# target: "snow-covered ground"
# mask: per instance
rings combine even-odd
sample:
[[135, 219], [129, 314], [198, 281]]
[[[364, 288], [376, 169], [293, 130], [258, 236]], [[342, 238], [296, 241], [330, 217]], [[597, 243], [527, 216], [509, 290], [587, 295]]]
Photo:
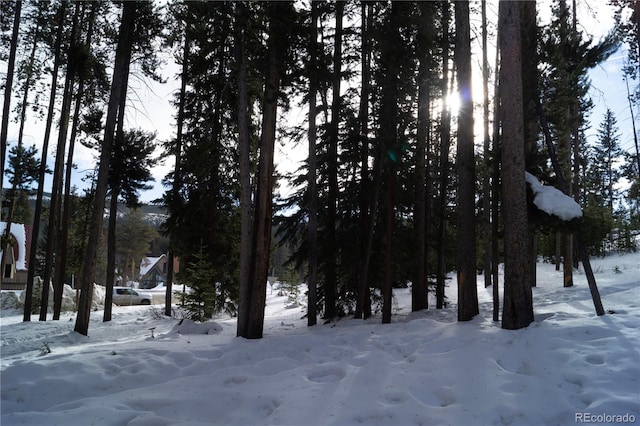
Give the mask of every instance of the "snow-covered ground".
[[236, 320], [224, 316], [202, 325], [162, 317], [160, 307], [114, 307], [113, 322], [101, 323], [102, 311], [94, 311], [88, 337], [73, 333], [74, 316], [65, 314], [60, 321], [22, 323], [20, 312], [4, 312], [1, 321], [1, 425], [8, 425], [395, 425], [564, 425], [587, 422], [604, 424], [640, 421], [640, 253], [592, 261], [605, 309], [614, 312], [597, 318], [583, 273], [576, 274], [574, 288], [562, 289], [562, 276], [549, 264], [538, 265], [538, 287], [534, 289], [536, 322], [521, 331], [506, 331], [491, 320], [491, 289], [478, 288], [482, 314], [468, 323], [455, 322], [455, 278], [448, 289], [451, 303], [449, 309], [409, 313], [409, 290], [396, 290], [393, 324], [381, 325], [379, 319], [349, 320], [307, 328], [303, 306], [292, 307], [287, 297], [268, 292], [264, 339], [255, 340], [236, 339]]

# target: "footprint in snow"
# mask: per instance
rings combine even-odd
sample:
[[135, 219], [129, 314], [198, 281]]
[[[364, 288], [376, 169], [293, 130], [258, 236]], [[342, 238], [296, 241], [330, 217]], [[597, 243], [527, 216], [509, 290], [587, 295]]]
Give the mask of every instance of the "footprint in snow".
[[307, 378], [309, 381], [317, 383], [333, 383], [338, 382], [344, 379], [346, 373], [343, 368], [336, 366], [328, 366], [326, 367], [317, 367], [313, 369], [308, 373]]

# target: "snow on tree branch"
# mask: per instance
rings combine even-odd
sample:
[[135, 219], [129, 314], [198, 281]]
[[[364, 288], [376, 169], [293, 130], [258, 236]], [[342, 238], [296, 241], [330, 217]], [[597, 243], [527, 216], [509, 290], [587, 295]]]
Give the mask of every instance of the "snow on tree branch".
[[533, 201], [536, 207], [548, 214], [559, 218], [564, 221], [569, 221], [583, 216], [581, 206], [572, 198], [554, 187], [541, 184], [537, 178], [528, 172], [525, 172], [525, 178], [533, 193], [534, 197]]

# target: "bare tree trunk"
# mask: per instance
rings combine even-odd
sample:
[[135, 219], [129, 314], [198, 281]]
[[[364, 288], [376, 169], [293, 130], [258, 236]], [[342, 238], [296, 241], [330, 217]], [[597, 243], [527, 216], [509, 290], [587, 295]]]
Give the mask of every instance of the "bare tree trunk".
[[[535, 0], [524, 2], [520, 5], [522, 48], [522, 72], [523, 108], [525, 155], [525, 170], [536, 175], [537, 159], [537, 143], [539, 132], [537, 117], [536, 105], [538, 86], [538, 72], [537, 41], [536, 4]], [[529, 226], [529, 235], [528, 239], [529, 255], [528, 275], [531, 287], [536, 287], [537, 243], [535, 229]]]
[[329, 131], [328, 166], [327, 170], [328, 178], [328, 199], [326, 233], [326, 249], [324, 290], [325, 308], [325, 318], [332, 319], [337, 315], [336, 309], [337, 273], [337, 264], [336, 260], [337, 252], [337, 238], [336, 234], [338, 194], [338, 132], [341, 107], [340, 85], [341, 81], [342, 47], [342, 24], [345, 1], [336, 1], [335, 6], [335, 32], [333, 62], [333, 73], [331, 119]]
[[288, 34], [293, 13], [291, 2], [271, 2], [269, 8], [270, 22], [267, 61], [267, 75], [265, 84], [260, 155], [258, 171], [257, 193], [255, 199], [254, 225], [252, 239], [253, 248], [251, 265], [252, 271], [250, 275], [252, 286], [250, 294], [250, 309], [246, 332], [242, 337], [253, 339], [262, 338], [263, 332], [266, 291], [270, 252], [272, 215], [272, 199], [274, 160], [274, 151], [277, 111], [277, 101], [284, 62], [284, 53], [288, 47]]
[[[177, 124], [175, 154], [174, 177], [172, 188], [172, 194], [173, 202], [176, 202], [180, 196], [179, 192], [181, 185], [181, 161], [184, 118], [184, 106], [185, 102], [186, 86], [188, 78], [188, 61], [190, 49], [189, 27], [189, 23], [185, 21], [185, 36], [183, 49], [182, 70]], [[165, 296], [165, 316], [172, 316], [172, 290], [175, 272], [175, 252], [170, 239], [170, 245], [168, 253], [167, 286]]]
[[[64, 161], [71, 109], [73, 98], [74, 73], [76, 60], [74, 50], [78, 24], [81, 7], [80, 3], [76, 3], [75, 8], [68, 52], [67, 72], [63, 94], [63, 99], [59, 123], [59, 131], [52, 189], [46, 247], [44, 281], [47, 286], [52, 279], [54, 294], [54, 310], [53, 319], [59, 320], [62, 301], [63, 282], [55, 279], [59, 266], [60, 228], [62, 201], [62, 193], [64, 177]], [[43, 296], [40, 314], [40, 320], [45, 321], [46, 319], [48, 301]], [[55, 266], [53, 259], [54, 251], [56, 255]]]
[[[0, 166], [0, 206], [4, 207], [5, 203], [4, 186], [4, 170], [8, 141], [8, 126], [16, 56], [19, 34], [19, 29], [22, 1], [16, 1], [14, 9], [14, 18], [9, 56], [6, 75], [2, 117], [0, 128], [1, 161]], [[10, 241], [11, 235], [11, 229], [16, 200], [18, 194], [16, 182], [14, 182], [10, 193], [9, 210], [6, 219], [6, 225], [2, 236], [6, 244], [2, 249], [2, 253], [0, 257], [0, 287], [1, 289], [5, 273], [4, 269], [7, 261], [6, 257], [11, 249]], [[22, 142], [28, 95], [31, 76], [32, 74], [31, 69], [34, 59], [38, 36], [39, 28], [36, 26], [33, 44], [30, 56], [30, 64], [24, 91], [18, 140], [18, 147], [22, 147]]]
[[122, 97], [126, 96], [126, 81], [129, 71], [133, 39], [133, 33], [137, 6], [135, 2], [124, 2], [114, 69], [113, 77], [105, 127], [105, 133], [101, 151], [95, 197], [95, 203], [93, 211], [82, 276], [81, 291], [76, 322], [74, 330], [80, 334], [87, 335], [88, 331], [91, 308], [97, 249], [102, 227], [104, 207], [109, 175], [109, 166], [112, 153], [118, 110], [121, 103]]
[[370, 226], [371, 218], [376, 216], [371, 209], [371, 187], [369, 181], [369, 120], [370, 68], [371, 53], [370, 30], [372, 23], [372, 3], [361, 2], [362, 59], [361, 63], [362, 73], [362, 90], [360, 100], [360, 134], [362, 142], [360, 159], [361, 167], [360, 173], [361, 189], [359, 197], [360, 217], [360, 235], [361, 239], [360, 252], [360, 260], [358, 282], [358, 291], [355, 314], [355, 319], [368, 318], [371, 313], [369, 282], [369, 269], [373, 235], [373, 230]]
[[421, 23], [418, 27], [418, 53], [420, 62], [419, 66], [418, 103], [418, 122], [416, 148], [416, 183], [414, 213], [414, 224], [416, 248], [415, 258], [416, 266], [415, 276], [412, 286], [412, 311], [417, 311], [428, 308], [427, 265], [426, 207], [427, 203], [427, 160], [426, 156], [429, 136], [430, 92], [430, 70], [432, 36], [430, 32], [430, 27], [433, 23], [433, 12], [431, 2], [420, 2], [420, 11]]
[[[73, 117], [73, 123], [69, 143], [64, 183], [65, 182], [63, 207], [61, 225], [59, 248], [58, 264], [56, 270], [56, 282], [59, 284], [54, 284], [54, 288], [58, 286], [63, 289], [66, 272], [66, 268], [68, 253], [68, 232], [71, 207], [71, 179], [73, 167], [73, 159], [80, 115], [80, 111], [84, 96], [84, 86], [85, 82], [84, 73], [80, 73]], [[86, 39], [84, 45], [88, 52], [90, 48], [94, 25], [95, 16], [99, 3], [95, 2], [91, 4], [91, 9], [88, 21], [88, 27]], [[59, 313], [56, 302], [54, 305], [54, 320], [59, 318]]]
[[[0, 126], [0, 144], [1, 148], [0, 159], [0, 182], [4, 183], [4, 166], [6, 158], [7, 145], [8, 127], [14, 72], [16, 54], [18, 42], [20, 18], [22, 2], [16, 0], [14, 10], [14, 18], [9, 58], [8, 60], [2, 116], [2, 120]], [[5, 199], [0, 189], [0, 200]], [[3, 270], [0, 279], [0, 283], [4, 274]], [[0, 187], [1, 189], [4, 187], [3, 183]]]
[[[447, 221], [446, 217], [447, 199], [447, 188], [449, 180], [449, 164], [450, 132], [451, 118], [446, 102], [442, 102], [441, 112], [440, 147], [439, 170], [440, 175], [438, 208], [439, 212], [438, 216], [437, 255], [436, 301], [436, 309], [444, 309], [446, 270], [445, 246]], [[443, 8], [442, 17], [442, 26], [443, 30], [442, 43], [442, 98], [448, 97], [449, 61], [449, 28], [450, 14], [448, 1], [441, 2]]]
[[499, 250], [499, 223], [500, 215], [499, 208], [500, 186], [500, 159], [501, 155], [500, 142], [500, 127], [499, 118], [502, 113], [502, 107], [500, 101], [500, 93], [497, 75], [500, 61], [498, 52], [496, 56], [496, 78], [494, 94], [494, 115], [491, 174], [492, 174], [491, 185], [491, 269], [493, 312], [493, 321], [499, 321], [499, 265], [500, 261]]
[[466, 321], [470, 320], [479, 313], [477, 290], [475, 224], [475, 165], [473, 136], [473, 104], [471, 96], [471, 58], [470, 37], [469, 2], [455, 2], [456, 42], [454, 59], [457, 70], [458, 89], [462, 98], [458, 116], [457, 157], [458, 184], [457, 205], [457, 236], [458, 317], [458, 321]]
[[489, 287], [492, 283], [491, 274], [491, 265], [492, 261], [491, 250], [493, 237], [491, 230], [491, 197], [492, 199], [490, 178], [491, 174], [491, 156], [489, 122], [489, 75], [488, 52], [488, 41], [486, 0], [481, 0], [482, 38], [482, 72], [483, 76], [482, 80], [483, 98], [483, 153], [484, 157], [482, 175], [482, 227], [483, 251], [483, 264], [484, 284], [485, 288]]
[[500, 78], [502, 114], [501, 118], [503, 139], [502, 148], [502, 166], [503, 200], [509, 200], [503, 203], [504, 221], [505, 267], [504, 302], [502, 328], [509, 329], [519, 329], [528, 326], [533, 320], [532, 290], [527, 275], [529, 258], [528, 237], [528, 222], [526, 197], [523, 119], [522, 80], [522, 50], [520, 26], [520, 3], [503, 1], [499, 8], [499, 25], [500, 29], [499, 44], [501, 60]]
[[[41, 161], [38, 180], [38, 186], [31, 240], [31, 250], [29, 256], [26, 288], [25, 293], [24, 312], [23, 321], [31, 321], [31, 313], [37, 249], [39, 242], [40, 220], [41, 220], [44, 188], [44, 182], [47, 168], [46, 163], [49, 142], [53, 120], [57, 86], [58, 72], [60, 64], [62, 34], [64, 25], [64, 13], [65, 3], [63, 2], [59, 7], [58, 13], [60, 14], [54, 47], [54, 67], [52, 71], [52, 79], [47, 118], [43, 143]], [[46, 287], [46, 295], [48, 299], [48, 283], [43, 286], [43, 294]]]
[[311, 36], [309, 50], [310, 60], [309, 81], [309, 102], [308, 149], [308, 242], [309, 246], [308, 263], [308, 296], [307, 325], [312, 326], [317, 324], [317, 289], [318, 267], [318, 238], [317, 187], [316, 183], [317, 175], [317, 162], [316, 153], [317, 131], [316, 121], [317, 117], [317, 107], [316, 109], [318, 79], [317, 74], [317, 38], [318, 10], [316, 2], [311, 2]]
[[[502, 113], [499, 78], [500, 58], [499, 48], [495, 55], [494, 99], [494, 110], [493, 133], [491, 175], [491, 271], [493, 311], [493, 321], [499, 321], [499, 267], [500, 259], [499, 246], [500, 238], [499, 234], [500, 228], [499, 224], [500, 220], [500, 205], [499, 201], [500, 195], [500, 160], [501, 156], [500, 141], [500, 117]], [[500, 30], [498, 26], [496, 37], [499, 37]]]
[[105, 297], [103, 317], [103, 322], [107, 322], [111, 321], [112, 317], [113, 290], [115, 278], [116, 237], [117, 204], [119, 188], [111, 188], [108, 225], [107, 236], [107, 269], [105, 287]]
[[[383, 144], [385, 153], [397, 153], [398, 137], [398, 78], [399, 70], [396, 46], [400, 43], [399, 31], [400, 21], [399, 7], [397, 3], [391, 3], [391, 8], [381, 48], [381, 64], [385, 77], [382, 88], [380, 112], [380, 138]], [[384, 274], [382, 289], [383, 304], [382, 309], [382, 323], [391, 323], [392, 292], [394, 273], [393, 251], [395, 222], [396, 160], [389, 155], [384, 157], [382, 164], [383, 170], [383, 184], [385, 189], [384, 206], [384, 223], [385, 235], [383, 240]]]
[[[560, 145], [559, 154], [561, 163], [563, 168], [563, 178], [567, 184], [567, 195], [573, 196], [572, 150], [571, 135], [572, 129], [568, 130], [559, 141]], [[562, 245], [563, 273], [563, 281], [564, 287], [573, 287], [573, 235], [565, 230], [562, 234]], [[564, 120], [567, 126], [571, 126], [571, 124], [575, 118], [573, 104], [566, 107], [564, 114]], [[563, 16], [569, 13], [566, 0], [559, 0], [559, 7]], [[568, 71], [564, 70], [562, 78], [566, 80], [565, 85], [569, 81]], [[560, 25], [565, 26], [567, 21], [562, 17]], [[570, 34], [567, 28], [563, 33]]]

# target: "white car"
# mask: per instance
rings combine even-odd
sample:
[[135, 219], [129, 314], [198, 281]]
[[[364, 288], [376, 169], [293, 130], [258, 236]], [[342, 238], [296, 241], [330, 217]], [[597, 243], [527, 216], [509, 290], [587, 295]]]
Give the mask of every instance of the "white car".
[[112, 303], [118, 305], [151, 305], [153, 298], [151, 294], [138, 292], [137, 290], [127, 287], [113, 287], [113, 296]]

